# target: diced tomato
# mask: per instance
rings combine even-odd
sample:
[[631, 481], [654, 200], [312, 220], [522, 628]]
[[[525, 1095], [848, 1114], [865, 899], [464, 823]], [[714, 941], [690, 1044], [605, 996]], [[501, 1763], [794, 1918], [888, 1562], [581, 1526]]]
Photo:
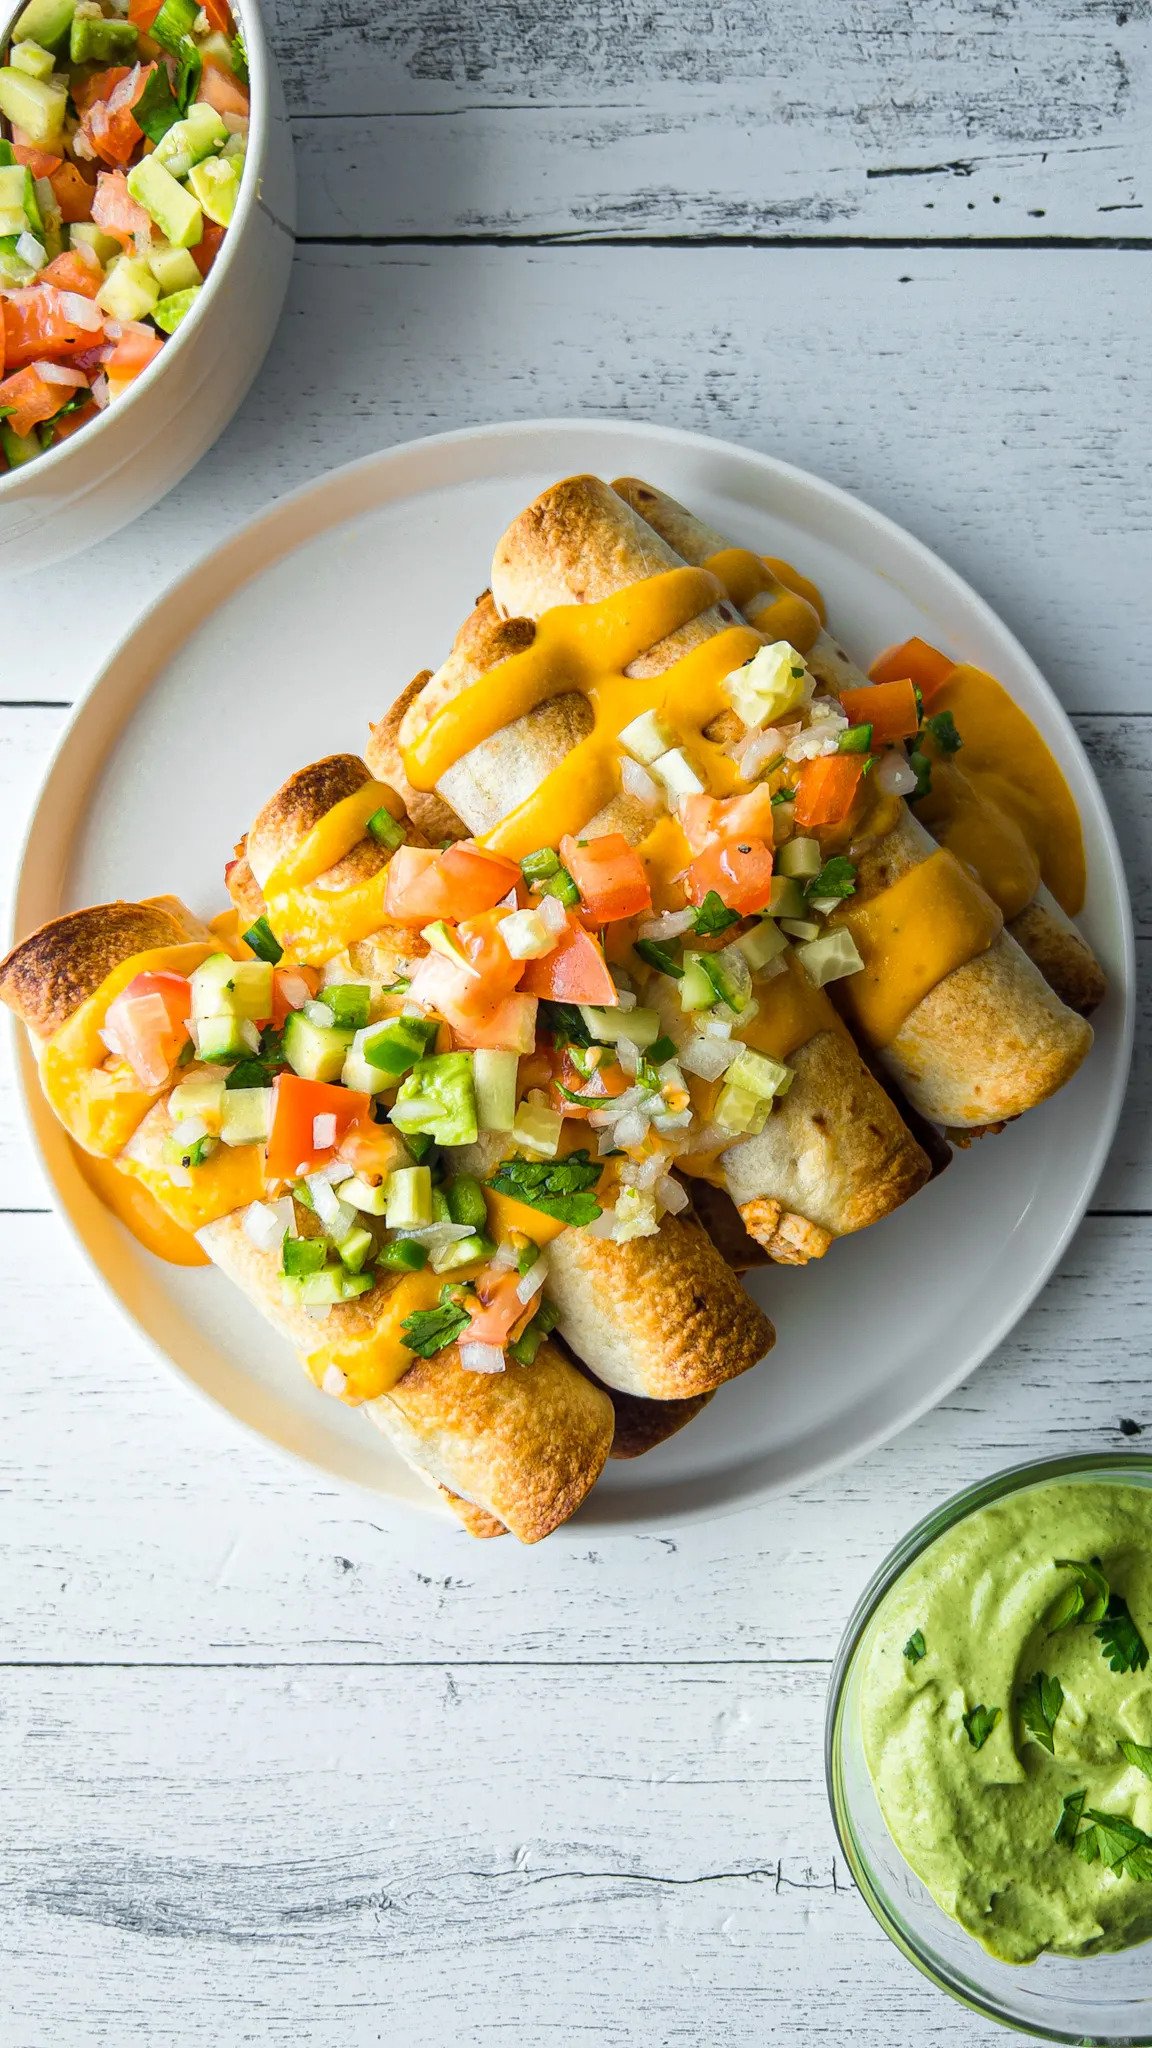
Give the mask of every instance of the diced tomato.
[[143, 1087], [157, 1089], [165, 1084], [188, 1037], [191, 1008], [191, 990], [188, 978], [171, 972], [145, 972], [136, 976], [108, 1007], [102, 1035], [110, 1051], [127, 1060]]
[[100, 407], [93, 401], [88, 401], [67, 414], [52, 426], [52, 442], [68, 439], [81, 428], [100, 416]]
[[774, 856], [761, 838], [744, 840], [727, 839], [716, 841], [695, 858], [687, 872], [686, 887], [689, 900], [698, 906], [713, 891], [727, 908], [743, 916], [766, 910], [770, 898]]
[[314, 997], [319, 985], [319, 975], [314, 969], [307, 967], [295, 967], [290, 969], [275, 968], [273, 976], [273, 998], [271, 1024], [276, 1031], [282, 1029], [288, 1014], [303, 1007], [305, 1003]]
[[798, 777], [794, 816], [796, 824], [806, 828], [840, 823], [852, 810], [863, 775], [863, 757], [855, 754], [837, 754], [804, 761]]
[[204, 64], [197, 96], [198, 101], [208, 104], [221, 114], [248, 116], [250, 107], [249, 95], [234, 74], [211, 61]]
[[692, 852], [699, 853], [716, 838], [759, 838], [771, 843], [774, 828], [771, 792], [766, 784], [759, 784], [743, 794], [722, 801], [704, 794], [687, 797], [680, 807], [681, 823]]
[[567, 932], [551, 953], [528, 962], [521, 984], [522, 992], [551, 1000], [589, 1003], [594, 1005], [615, 1004], [617, 992], [599, 943], [574, 918], [570, 918]]
[[49, 174], [49, 179], [64, 222], [69, 224], [90, 221], [95, 188], [72, 162], [62, 162], [57, 170]]
[[534, 1048], [537, 1007], [535, 998], [519, 992], [494, 1001], [486, 1001], [477, 979], [439, 954], [431, 953], [420, 961], [411, 979], [410, 998], [443, 1017], [464, 1046], [529, 1052]]
[[873, 744], [879, 746], [892, 744], [915, 735], [921, 720], [914, 685], [910, 679], [904, 678], [841, 693], [841, 705], [851, 723], [871, 723]]
[[885, 650], [876, 658], [868, 671], [872, 681], [877, 684], [908, 679], [920, 688], [924, 702], [928, 704], [954, 670], [956, 663], [948, 656], [916, 635], [904, 642]]
[[610, 833], [583, 841], [567, 834], [560, 842], [560, 857], [580, 892], [582, 907], [596, 922], [607, 922], [640, 914], [652, 908], [650, 883], [640, 858], [621, 833]]
[[493, 1001], [512, 992], [520, 982], [526, 962], [511, 957], [500, 935], [500, 926], [506, 913], [494, 909], [461, 923], [456, 931], [459, 943], [473, 968], [486, 998]]
[[30, 433], [35, 426], [51, 418], [72, 394], [67, 386], [51, 383], [34, 367], [27, 367], [0, 381], [0, 406], [12, 408], [7, 417], [12, 432], [22, 437]]
[[201, 0], [211, 28], [229, 37], [234, 33], [231, 12], [226, 0]]
[[128, 18], [143, 32], [149, 31], [161, 9], [164, 0], [129, 0]]
[[400, 923], [421, 925], [443, 919], [468, 919], [494, 907], [520, 879], [518, 864], [464, 840], [439, 853], [404, 845], [395, 852], [388, 867], [385, 902], [388, 915]]
[[164, 344], [160, 335], [138, 323], [124, 323], [120, 337], [105, 364], [109, 380], [120, 383], [130, 381], [142, 373], [160, 352]]
[[98, 174], [96, 191], [91, 208], [91, 218], [110, 236], [120, 241], [125, 250], [132, 250], [138, 235], [145, 242], [150, 241], [152, 224], [148, 214], [130, 195], [124, 173], [118, 170]]
[[103, 338], [103, 320], [99, 314], [86, 312], [86, 303], [52, 285], [23, 288], [9, 293], [2, 302], [6, 348], [6, 367], [11, 371], [43, 359], [63, 361], [96, 345]]
[[129, 164], [143, 139], [143, 132], [133, 116], [132, 109], [141, 96], [154, 66], [138, 65], [119, 79], [109, 94], [90, 97], [81, 130], [95, 154], [102, 161], [113, 166]]
[[136, 66], [110, 66], [101, 71], [92, 73], [84, 78], [77, 77], [72, 81], [71, 92], [78, 111], [83, 117], [97, 100], [107, 100], [121, 83], [131, 76]]
[[24, 136], [14, 125], [12, 133], [12, 147], [16, 162], [30, 169], [34, 178], [50, 178], [61, 166], [64, 160], [60, 155], [43, 149]]
[[[308, 1172], [329, 1159], [352, 1125], [370, 1118], [370, 1096], [341, 1086], [305, 1079], [290, 1072], [280, 1074], [274, 1081], [271, 1130], [267, 1150], [267, 1173], [271, 1180], [287, 1180]], [[315, 1140], [315, 1119], [327, 1116], [334, 1117], [334, 1136], [330, 1145], [318, 1146]]]
[[355, 1170], [358, 1176], [374, 1185], [386, 1179], [392, 1171], [409, 1163], [410, 1155], [399, 1133], [389, 1124], [378, 1123], [369, 1116], [367, 1120], [359, 1119], [344, 1132], [337, 1146], [338, 1157]]
[[90, 260], [78, 250], [66, 250], [53, 259], [38, 275], [38, 283], [53, 285], [63, 291], [77, 293], [94, 300], [103, 282], [103, 270], [94, 257]]
[[473, 1282], [473, 1291], [477, 1300], [467, 1331], [463, 1333], [463, 1341], [482, 1343], [503, 1347], [517, 1324], [524, 1318], [528, 1307], [536, 1307], [535, 1301], [527, 1305], [519, 1299], [517, 1292], [520, 1277], [514, 1267], [500, 1269], [488, 1267]]
[[200, 241], [191, 249], [190, 253], [202, 277], [207, 277], [211, 269], [223, 240], [225, 232], [223, 227], [206, 219]]

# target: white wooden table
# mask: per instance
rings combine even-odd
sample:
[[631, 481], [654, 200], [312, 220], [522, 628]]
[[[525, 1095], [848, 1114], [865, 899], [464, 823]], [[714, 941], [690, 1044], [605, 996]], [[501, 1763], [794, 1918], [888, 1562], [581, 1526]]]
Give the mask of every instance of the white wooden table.
[[[158, 1372], [97, 1291], [53, 1216], [5, 1095], [0, 1113], [0, 1281], [8, 1336], [0, 1399], [0, 2033], [11, 2048], [237, 2044], [676, 2044], [976, 2048], [1004, 2038], [935, 1994], [887, 1945], [848, 1880], [825, 1809], [820, 1732], [829, 1658], [864, 1578], [911, 1519], [956, 1486], [1024, 1455], [1116, 1445], [1149, 1428], [1151, 1178], [1147, 1088], [1137, 1086], [1093, 1211], [1047, 1292], [996, 1358], [939, 1411], [858, 1467], [770, 1507], [670, 1536], [588, 1540], [578, 1526], [533, 1553], [386, 1515], [280, 1461]], [[0, 591], [0, 861], [7, 879], [32, 789], [70, 703], [142, 603], [187, 561], [274, 496], [345, 459], [425, 430], [576, 410], [685, 423], [779, 453], [860, 492], [941, 549], [1018, 629], [1073, 713], [1116, 809], [1147, 959], [1152, 902], [1152, 700], [1149, 695], [1149, 10], [1144, 0], [919, 0], [733, 0], [721, 10], [614, 0], [389, 6], [273, 0], [271, 25], [293, 114], [301, 187], [301, 246], [284, 324], [256, 391], [200, 470], [145, 522], [52, 579]]]

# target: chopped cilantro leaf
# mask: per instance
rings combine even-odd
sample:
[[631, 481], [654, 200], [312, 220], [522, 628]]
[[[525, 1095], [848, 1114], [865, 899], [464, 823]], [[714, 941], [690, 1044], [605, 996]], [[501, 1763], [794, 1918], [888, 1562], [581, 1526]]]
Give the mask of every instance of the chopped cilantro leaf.
[[637, 939], [634, 944], [634, 949], [638, 956], [648, 965], [676, 979], [682, 978], [684, 971], [683, 966], [670, 949], [656, 941], [649, 939]]
[[720, 933], [739, 921], [738, 915], [724, 904], [716, 891], [710, 889], [702, 903], [693, 910], [693, 929], [699, 935], [712, 935]]
[[599, 1181], [603, 1168], [602, 1161], [591, 1159], [585, 1149], [556, 1160], [532, 1160], [516, 1158], [505, 1161], [496, 1170], [489, 1183], [492, 1188], [541, 1211], [564, 1223], [579, 1226], [594, 1222], [602, 1211], [591, 1191]]
[[678, 1049], [674, 1040], [666, 1035], [660, 1035], [647, 1050], [646, 1058], [651, 1065], [657, 1068], [675, 1057]]
[[989, 1708], [981, 1703], [963, 1715], [963, 1724], [971, 1746], [976, 1750], [980, 1750], [984, 1745], [1002, 1717], [1000, 1707]]
[[243, 29], [239, 29], [229, 45], [233, 72], [246, 87], [249, 83], [249, 73], [248, 56]]
[[921, 1630], [917, 1629], [909, 1638], [903, 1647], [903, 1655], [910, 1665], [915, 1665], [927, 1655], [925, 1639]]
[[953, 714], [950, 710], [944, 710], [929, 715], [923, 722], [923, 729], [929, 732], [943, 755], [950, 756], [959, 751], [963, 745], [962, 738], [956, 726]]
[[1034, 1674], [1018, 1697], [1017, 1704], [1026, 1734], [1054, 1756], [1054, 1733], [1056, 1722], [1063, 1707], [1065, 1695], [1059, 1679], [1039, 1671]]
[[1116, 1673], [1128, 1673], [1146, 1668], [1149, 1661], [1149, 1651], [1122, 1597], [1114, 1594], [1108, 1602], [1106, 1613], [1095, 1628], [1094, 1634], [1101, 1643], [1104, 1656], [1111, 1670]]
[[595, 1042], [593, 1036], [583, 1018], [578, 1006], [570, 1003], [541, 1000], [540, 1005], [540, 1026], [548, 1032], [554, 1045], [558, 1046], [573, 1045], [587, 1047]]
[[1096, 1562], [1087, 1563], [1077, 1560], [1055, 1559], [1056, 1569], [1072, 1571], [1076, 1576], [1063, 1590], [1049, 1609], [1046, 1618], [1049, 1636], [1076, 1624], [1093, 1626], [1103, 1619], [1109, 1602], [1110, 1588]]
[[180, 108], [172, 91], [166, 66], [159, 62], [148, 74], [145, 85], [132, 107], [132, 117], [150, 140], [157, 143], [180, 116]]
[[846, 855], [837, 855], [826, 862], [816, 877], [808, 884], [805, 892], [809, 899], [836, 898], [843, 899], [856, 892], [856, 866]]
[[1071, 1847], [1074, 1843], [1082, 1815], [1087, 1791], [1082, 1788], [1064, 1796], [1058, 1821], [1053, 1833], [1053, 1841]]
[[1126, 1761], [1144, 1774], [1147, 1778], [1152, 1779], [1152, 1746], [1146, 1746], [1131, 1740], [1122, 1739], [1117, 1744]]
[[429, 1358], [455, 1341], [469, 1323], [469, 1314], [454, 1300], [451, 1286], [445, 1285], [441, 1292], [439, 1304], [431, 1309], [414, 1311], [401, 1324], [401, 1337], [404, 1344], [420, 1357]]

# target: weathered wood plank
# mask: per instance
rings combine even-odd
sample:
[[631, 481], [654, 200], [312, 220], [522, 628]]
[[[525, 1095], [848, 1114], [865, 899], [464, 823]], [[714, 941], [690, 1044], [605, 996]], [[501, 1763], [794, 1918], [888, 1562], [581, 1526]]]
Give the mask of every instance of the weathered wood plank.
[[584, 0], [561, 10], [539, 1], [464, 12], [433, 0], [400, 10], [348, 7], [319, 14], [281, 0], [270, 11], [301, 163], [301, 230], [308, 235], [643, 235], [1088, 236], [1147, 233], [1150, 153], [1141, 107], [1151, 41], [1146, 7], [1103, 8], [1088, 0], [1030, 0], [1009, 10], [970, 0], [933, 0], [912, 10], [892, 0], [861, 11], [842, 0], [763, 5], [743, 0], [710, 17], [686, 0], [648, 10]]
[[[479, 1546], [447, 1524], [323, 1482], [238, 1431], [155, 1365], [93, 1286], [54, 1217], [6, 1217], [0, 1239], [0, 1287], [11, 1317], [0, 1403], [0, 1495], [4, 1500], [4, 1596], [0, 1608], [0, 1660], [404, 1663], [525, 1660], [550, 1664], [831, 1657], [854, 1598], [887, 1550], [916, 1518], [963, 1484], [1025, 1458], [1128, 1444], [1122, 1421], [1152, 1434], [1148, 1368], [1152, 1219], [1089, 1220], [1040, 1299], [996, 1357], [944, 1404], [880, 1453], [757, 1512], [651, 1535], [582, 1532], [579, 1522], [531, 1552], [506, 1542]], [[788, 1370], [783, 1344], [772, 1371]]]
[[[1135, 423], [1152, 413], [1151, 372], [1136, 259], [1113, 252], [1075, 252], [1054, 265], [1042, 252], [601, 249], [380, 251], [303, 250], [280, 331], [267, 367], [237, 420], [196, 472], [145, 520], [71, 566], [68, 617], [37, 604], [35, 646], [6, 655], [0, 697], [71, 698], [140, 608], [201, 550], [267, 502], [337, 463], [389, 442], [480, 420], [586, 413], [653, 418], [766, 447], [851, 489], [901, 520], [963, 571], [1021, 633], [1072, 710], [1146, 710], [1146, 534], [1152, 522], [1152, 476]], [[29, 583], [11, 601], [37, 601]]]
[[441, 2048], [446, 2041], [598, 2044], [799, 2041], [885, 2048], [898, 2037], [932, 2048], [992, 2048], [999, 2035], [932, 1992], [886, 1942], [851, 1885], [825, 1809], [821, 1764], [823, 1670], [700, 1666], [681, 1672], [435, 1668], [404, 1672], [4, 1672], [0, 1688], [6, 1792], [0, 1863], [6, 2028], [14, 2048], [65, 2038], [70, 2048], [175, 2041], [234, 2048], [237, 2042]]

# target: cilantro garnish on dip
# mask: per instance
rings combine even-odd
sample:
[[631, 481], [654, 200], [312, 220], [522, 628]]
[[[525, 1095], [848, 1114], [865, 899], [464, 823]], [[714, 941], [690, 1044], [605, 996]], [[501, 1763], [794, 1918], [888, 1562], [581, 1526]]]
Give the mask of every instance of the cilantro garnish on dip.
[[861, 1718], [865, 1757], [885, 1823], [902, 1854], [942, 1907], [997, 1958], [1023, 1964], [1047, 1950], [1075, 1956], [1127, 1948], [1152, 1935], [1152, 1491], [1133, 1485], [1072, 1477], [1046, 1481], [1005, 1496], [957, 1521], [915, 1559], [878, 1607], [862, 1646]]

